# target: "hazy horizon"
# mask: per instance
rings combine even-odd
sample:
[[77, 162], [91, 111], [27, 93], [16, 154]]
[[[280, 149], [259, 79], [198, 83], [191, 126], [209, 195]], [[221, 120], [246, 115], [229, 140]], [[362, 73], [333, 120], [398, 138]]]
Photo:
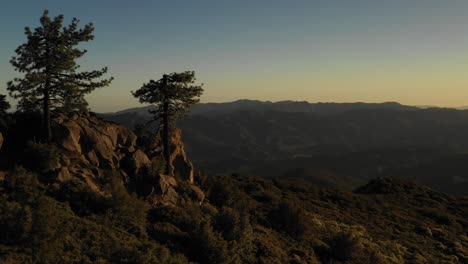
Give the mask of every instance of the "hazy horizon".
[[[404, 106], [408, 106], [413, 107], [424, 109], [429, 108], [447, 108], [459, 110], [467, 110], [468, 106], [448, 106], [426, 105], [411, 105], [401, 104], [400, 102], [392, 101], [365, 102], [360, 101], [340, 102], [333, 102], [319, 101], [313, 102], [305, 100], [279, 100], [275, 101], [263, 100], [252, 99], [242, 98], [243, 99], [238, 99], [230, 101], [206, 102], [199, 102], [205, 104], [219, 104], [232, 103], [240, 101], [256, 101], [264, 103], [270, 103], [291, 102], [295, 102], [300, 103], [305, 102], [311, 104], [370, 104], [376, 104], [395, 103], [400, 104]], [[118, 109], [110, 111], [93, 111], [97, 113], [108, 114], [117, 113], [123, 111], [130, 110], [135, 108], [146, 107], [151, 106], [147, 104], [140, 104], [134, 107]]]
[[0, 11], [0, 29], [3, 34], [0, 50], [0, 93], [5, 93], [6, 82], [17, 76], [9, 62], [17, 46], [25, 42], [24, 26], [35, 28], [44, 9], [49, 9], [52, 17], [63, 13], [67, 22], [73, 17], [80, 18], [82, 26], [91, 21], [96, 26], [95, 39], [82, 47], [89, 51], [79, 63], [85, 68], [96, 69], [105, 66], [109, 66], [109, 75], [115, 76], [115, 81], [108, 87], [97, 90], [87, 97], [94, 112], [111, 112], [141, 106], [129, 93], [151, 79], [157, 79], [164, 73], [194, 70], [200, 83], [206, 84], [202, 102], [225, 102], [243, 99], [270, 101], [290, 100], [316, 102], [367, 102], [372, 103], [393, 101], [408, 105], [431, 105], [443, 107], [462, 107], [468, 105], [468, 19], [468, 2], [454, 1], [397, 1], [369, 1], [361, 0], [344, 3], [340, 1], [241, 1], [231, 2], [209, 1], [136, 1], [83, 1], [70, 3], [56, 0], [42, 1], [6, 1]]

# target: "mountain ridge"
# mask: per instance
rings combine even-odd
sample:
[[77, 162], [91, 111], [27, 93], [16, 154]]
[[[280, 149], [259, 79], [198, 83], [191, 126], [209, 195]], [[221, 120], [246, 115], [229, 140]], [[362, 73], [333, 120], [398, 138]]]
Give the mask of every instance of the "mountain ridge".
[[[448, 158], [455, 160], [449, 164], [459, 164], [457, 156], [468, 152], [468, 111], [448, 108], [429, 108], [425, 109], [403, 106], [397, 103], [377, 104], [319, 104], [325, 112], [310, 112], [310, 103], [285, 101], [277, 103], [250, 101], [232, 102], [227, 108], [222, 104], [211, 104], [207, 107], [202, 106], [197, 114], [191, 114], [177, 124], [183, 130], [186, 149], [196, 165], [213, 173], [255, 173], [261, 170], [260, 176], [270, 169], [257, 165], [265, 163], [275, 167], [274, 162], [280, 162], [289, 167], [275, 171], [268, 177], [277, 177], [280, 170], [290, 177], [292, 172], [298, 173], [297, 177], [308, 177], [328, 186], [344, 186], [343, 181], [334, 176], [340, 175], [350, 183], [348, 188], [357, 186], [353, 182], [360, 183], [381, 174], [393, 174], [409, 177], [416, 174], [419, 181], [444, 191], [453, 190], [455, 195], [468, 195], [464, 188], [467, 171], [464, 166], [459, 166], [459, 170], [445, 170], [447, 175], [443, 174], [443, 169], [430, 170], [426, 180], [420, 171], [426, 171], [423, 167], [441, 163]], [[331, 165], [320, 167], [303, 163], [298, 168], [294, 160], [303, 158], [314, 157], [326, 161], [323, 165], [335, 162], [347, 164], [349, 156], [359, 157], [355, 161], [362, 165], [362, 169], [342, 172], [334, 169], [330, 172]], [[105, 119], [131, 127], [148, 121], [145, 116], [133, 112], [119, 115], [100, 115]], [[331, 177], [336, 185], [323, 180], [324, 175]], [[372, 158], [376, 155], [386, 157], [386, 161]], [[282, 104], [287, 105], [294, 104], [294, 108], [284, 108]], [[410, 160], [403, 160], [397, 155], [402, 155]], [[249, 106], [237, 108], [237, 104]], [[461, 181], [457, 186], [454, 180]], [[209, 110], [213, 108], [222, 107], [217, 110]], [[315, 173], [322, 170], [323, 175]]]
[[[190, 114], [203, 114], [212, 111], [216, 111], [220, 113], [243, 110], [272, 111], [270, 110], [299, 112], [322, 113], [327, 113], [340, 112], [358, 109], [381, 109], [416, 110], [421, 108], [404, 105], [397, 102], [367, 103], [362, 102], [346, 103], [322, 102], [312, 103], [305, 101], [300, 101], [286, 100], [273, 102], [271, 101], [265, 101], [245, 99], [239, 99], [239, 100], [228, 102], [215, 102], [201, 103], [194, 105], [190, 111]], [[132, 113], [136, 113], [142, 115], [146, 115], [148, 110], [154, 106], [144, 106], [121, 110], [113, 112], [99, 113], [102, 115], [118, 115]]]

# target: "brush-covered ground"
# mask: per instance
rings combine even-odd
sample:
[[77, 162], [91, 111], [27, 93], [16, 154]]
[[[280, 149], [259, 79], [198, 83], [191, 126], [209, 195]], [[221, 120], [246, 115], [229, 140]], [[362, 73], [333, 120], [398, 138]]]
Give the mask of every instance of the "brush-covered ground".
[[255, 263], [467, 263], [468, 259], [468, 199], [452, 197], [412, 183], [395, 178], [378, 179], [352, 192], [318, 189], [306, 182], [274, 180], [233, 175], [228, 177], [210, 177], [197, 173], [197, 182], [206, 193], [208, 201], [180, 206], [150, 207], [146, 201], [128, 192], [121, 180], [109, 175], [103, 186], [111, 195], [105, 198], [98, 196], [85, 186], [73, 181], [64, 189], [57, 190], [46, 182], [44, 176], [19, 167], [8, 173], [2, 180], [0, 192], [0, 263]]

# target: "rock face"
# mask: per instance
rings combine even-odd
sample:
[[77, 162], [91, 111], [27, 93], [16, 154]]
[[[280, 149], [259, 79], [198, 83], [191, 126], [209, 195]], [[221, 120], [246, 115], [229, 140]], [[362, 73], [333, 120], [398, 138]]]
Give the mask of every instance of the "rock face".
[[60, 115], [53, 119], [54, 123], [54, 134], [55, 140], [59, 146], [63, 147], [66, 152], [66, 157], [79, 157], [81, 161], [93, 166], [108, 169], [115, 169], [119, 168], [119, 162], [127, 153], [135, 152], [136, 142], [136, 137], [128, 128], [100, 120], [96, 117], [91, 115], [79, 115], [75, 114], [69, 119], [64, 115]]
[[63, 182], [73, 179], [78, 179], [85, 182], [94, 192], [102, 192], [98, 182], [104, 175], [104, 171], [114, 171], [121, 172], [124, 176], [128, 176], [124, 171], [120, 171], [120, 162], [129, 154], [135, 152], [136, 142], [136, 137], [128, 128], [103, 121], [92, 115], [86, 114], [81, 115], [75, 114], [71, 117], [61, 114], [53, 119], [53, 129], [54, 141], [61, 150], [63, 154], [60, 159], [61, 166], [55, 170], [58, 181]]
[[194, 183], [194, 171], [192, 162], [189, 159], [186, 154], [184, 145], [182, 142], [182, 134], [180, 129], [175, 130], [171, 139], [171, 148], [172, 152], [171, 155], [172, 173], [177, 176], [183, 178], [181, 179], [187, 180], [191, 183]]
[[196, 195], [191, 195], [196, 203], [204, 200], [204, 193], [198, 187], [193, 186], [194, 180], [193, 166], [186, 154], [181, 138], [181, 130], [176, 130], [171, 139], [171, 148], [172, 176], [159, 174], [163, 167], [162, 148], [157, 144], [147, 152], [137, 146], [137, 137], [131, 130], [123, 126], [104, 121], [91, 114], [78, 114], [68, 117], [63, 113], [53, 118], [53, 132], [55, 144], [61, 149], [63, 154], [60, 158], [59, 164], [54, 169], [53, 173], [58, 184], [70, 181], [80, 181], [86, 185], [95, 192], [106, 195], [100, 183], [111, 173], [120, 175], [124, 182], [137, 186], [136, 190], [139, 195], [147, 197], [154, 204], [165, 204], [174, 205], [187, 200], [181, 197], [188, 190]]
[[[171, 174], [180, 179], [188, 181], [192, 184], [194, 181], [194, 171], [193, 164], [187, 156], [184, 145], [182, 141], [182, 133], [180, 129], [175, 129], [172, 133], [170, 140], [171, 156], [170, 154], [171, 164]], [[153, 163], [155, 159], [161, 159], [163, 155], [161, 145], [162, 147], [162, 142], [158, 141], [148, 155], [153, 159]]]
[[151, 174], [152, 163], [148, 157], [142, 150], [138, 149], [136, 151], [127, 155], [123, 161], [122, 166], [126, 172], [129, 176], [129, 177], [137, 179], [137, 178], [141, 178], [145, 177], [145, 175]]

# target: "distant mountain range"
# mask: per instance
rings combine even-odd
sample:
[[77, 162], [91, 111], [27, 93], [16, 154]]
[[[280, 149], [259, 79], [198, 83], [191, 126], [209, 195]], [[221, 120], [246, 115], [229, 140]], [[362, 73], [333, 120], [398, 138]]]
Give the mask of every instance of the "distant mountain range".
[[[381, 109], [404, 110], [415, 110], [420, 109], [420, 107], [403, 105], [396, 102], [372, 103], [363, 103], [359, 102], [355, 103], [311, 103], [304, 101], [282, 101], [276, 102], [252, 100], [243, 99], [231, 102], [217, 103], [202, 103], [194, 105], [191, 109], [190, 113], [191, 115], [204, 114], [218, 114], [236, 111], [274, 111], [297, 112], [320, 114], [333, 114], [352, 110], [365, 109]], [[103, 115], [111, 116], [115, 116], [132, 113], [145, 116], [149, 114], [148, 111], [154, 106], [141, 107], [128, 109], [111, 113], [106, 113]]]
[[[235, 102], [198, 104], [193, 107], [188, 117], [178, 123], [184, 132], [184, 140], [195, 161], [201, 161], [226, 159], [263, 160], [302, 157], [325, 153], [337, 153], [363, 150], [387, 146], [395, 147], [424, 146], [462, 151], [468, 148], [468, 111], [438, 108], [421, 109], [392, 102], [377, 104], [355, 103], [315, 103], [284, 101], [275, 103], [247, 100], [240, 100]], [[104, 118], [131, 127], [144, 123], [150, 118], [148, 111], [151, 107], [142, 107], [100, 115]]]
[[[198, 104], [193, 107], [188, 117], [178, 123], [183, 132], [183, 139], [188, 153], [199, 167], [218, 173], [238, 172], [273, 177], [297, 177], [306, 178], [326, 186], [342, 187], [347, 185], [349, 189], [378, 176], [400, 174], [412, 178], [425, 178], [420, 172], [425, 171], [431, 179], [423, 182], [439, 186], [444, 191], [454, 189], [456, 194], [464, 193], [468, 194], [468, 181], [468, 168], [460, 167], [451, 170], [450, 175], [443, 175], [443, 164], [461, 164], [460, 159], [468, 161], [468, 156], [462, 154], [468, 153], [468, 110], [460, 110], [444, 108], [423, 108], [403, 105], [393, 102], [376, 104], [358, 103], [316, 103], [285, 101], [275, 103], [247, 100], [240, 100], [235, 102]], [[100, 114], [102, 118], [132, 127], [149, 119], [147, 111], [150, 107], [142, 107], [112, 113]], [[433, 173], [426, 168], [437, 165]], [[447, 162], [452, 156], [455, 160]]]

